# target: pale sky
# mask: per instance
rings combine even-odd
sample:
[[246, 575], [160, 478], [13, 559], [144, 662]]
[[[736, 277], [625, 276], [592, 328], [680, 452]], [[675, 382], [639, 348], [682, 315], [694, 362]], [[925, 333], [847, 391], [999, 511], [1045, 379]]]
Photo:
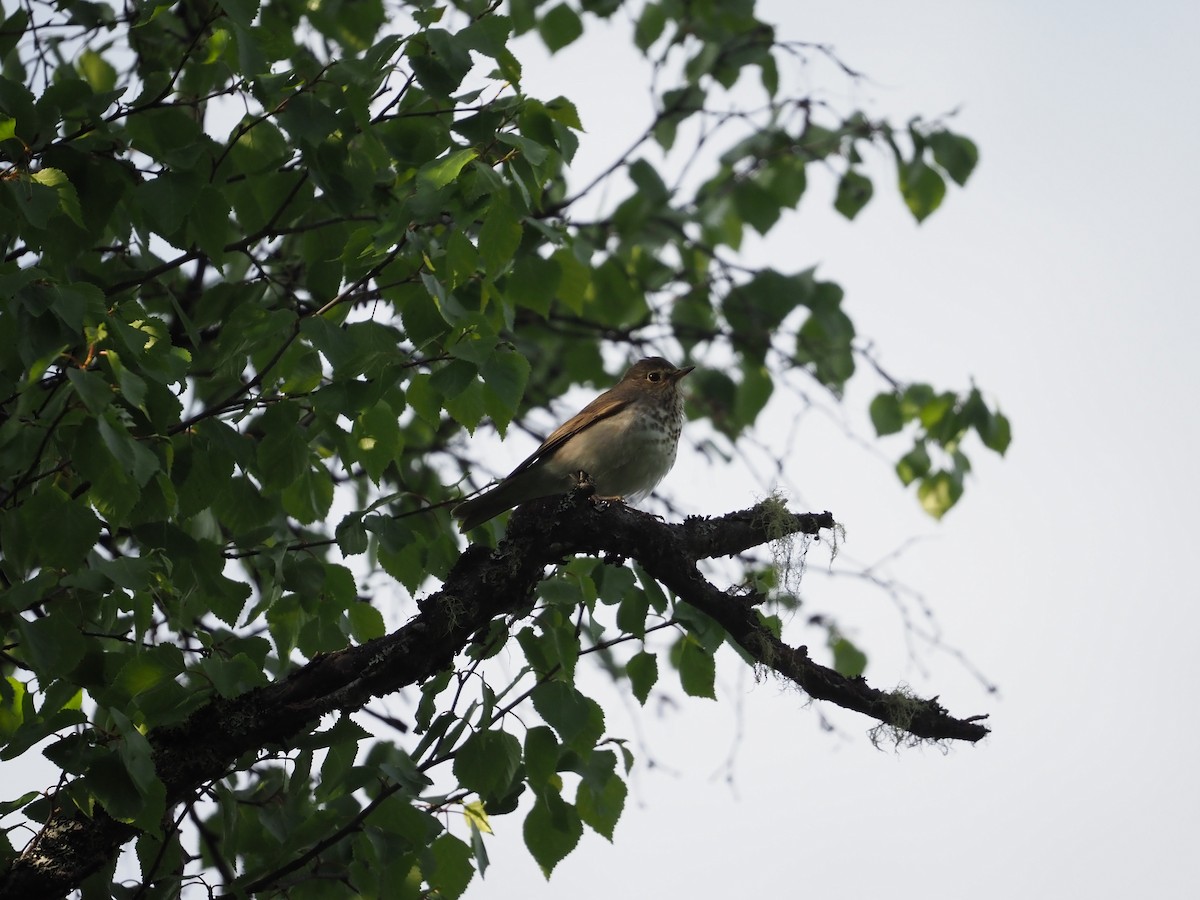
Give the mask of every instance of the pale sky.
[[[892, 601], [851, 581], [822, 576], [829, 557], [816, 549], [803, 588], [809, 610], [831, 611], [870, 654], [869, 681], [883, 689], [904, 681], [961, 715], [989, 712], [994, 734], [977, 746], [880, 752], [865, 739], [869, 720], [805, 701], [772, 681], [759, 684], [727, 664], [719, 704], [673, 695], [679, 706], [611, 711], [608, 732], [630, 737], [641, 760], [613, 846], [589, 831], [547, 885], [521, 843], [519, 815], [495, 819], [489, 874], [466, 897], [560, 898], [773, 896], [939, 898], [1194, 896], [1194, 846], [1200, 834], [1200, 786], [1193, 761], [1200, 729], [1185, 697], [1200, 675], [1192, 645], [1200, 623], [1192, 558], [1198, 488], [1196, 419], [1198, 291], [1189, 266], [1200, 240], [1200, 122], [1195, 115], [1200, 7], [1191, 3], [777, 2], [759, 6], [785, 37], [828, 43], [872, 81], [855, 88], [829, 81], [830, 100], [894, 120], [962, 108], [953, 126], [978, 142], [982, 162], [965, 191], [951, 189], [943, 208], [918, 228], [888, 183], [853, 224], [829, 210], [830, 187], [813, 178], [800, 210], [755, 257], [785, 267], [813, 264], [847, 290], [847, 309], [893, 374], [953, 388], [976, 381], [1012, 418], [1015, 440], [1003, 462], [977, 447], [966, 497], [939, 525], [926, 519], [880, 458], [852, 444], [823, 416], [808, 416], [787, 470], [808, 508], [832, 510], [848, 529], [845, 558], [871, 562], [915, 537], [924, 538], [887, 571], [925, 594], [946, 637], [1000, 688], [992, 697], [949, 655], [926, 652], [927, 673], [911, 662]], [[602, 165], [645, 121], [630, 110], [642, 93], [632, 68], [600, 39], [565, 51], [540, 67], [526, 60], [526, 90], [575, 98], [587, 129], [580, 164]], [[685, 450], [662, 489], [690, 511], [717, 514], [753, 503], [759, 489], [735, 467], [713, 474]], [[866, 434], [863, 408], [877, 386], [866, 379], [851, 395], [846, 423]], [[799, 413], [790, 401], [770, 407], [785, 422]], [[820, 712], [837, 724], [833, 735], [820, 730]], [[703, 478], [704, 496], [686, 495]]]

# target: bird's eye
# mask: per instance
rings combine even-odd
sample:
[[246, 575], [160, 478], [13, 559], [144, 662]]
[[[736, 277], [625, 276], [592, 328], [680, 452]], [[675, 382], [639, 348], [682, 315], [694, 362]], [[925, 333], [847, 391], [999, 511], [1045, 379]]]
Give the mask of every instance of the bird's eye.
[[652, 382], [660, 382], [662, 375], [658, 372], [652, 372], [646, 377]]

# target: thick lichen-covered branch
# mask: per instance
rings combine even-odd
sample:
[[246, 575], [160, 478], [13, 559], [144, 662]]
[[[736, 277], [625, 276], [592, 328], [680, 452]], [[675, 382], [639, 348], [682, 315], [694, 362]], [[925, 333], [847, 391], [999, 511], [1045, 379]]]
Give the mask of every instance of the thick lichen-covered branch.
[[516, 519], [508, 532], [510, 539], [536, 543], [540, 529], [549, 528], [543, 539], [556, 540], [564, 553], [614, 554], [636, 559], [643, 568], [678, 597], [713, 618], [752, 659], [795, 683], [811, 696], [863, 714], [921, 739], [978, 741], [989, 733], [979, 716], [962, 719], [953, 717], [934, 700], [910, 699], [898, 721], [893, 693], [872, 688], [862, 677], [849, 678], [810, 659], [805, 648], [788, 646], [764, 624], [751, 599], [724, 591], [707, 580], [695, 566], [698, 559], [729, 555], [796, 533], [814, 535], [837, 526], [830, 512], [793, 514], [772, 497], [750, 508], [715, 519], [691, 518], [679, 525], [667, 525], [630, 509], [584, 510], [580, 515]]

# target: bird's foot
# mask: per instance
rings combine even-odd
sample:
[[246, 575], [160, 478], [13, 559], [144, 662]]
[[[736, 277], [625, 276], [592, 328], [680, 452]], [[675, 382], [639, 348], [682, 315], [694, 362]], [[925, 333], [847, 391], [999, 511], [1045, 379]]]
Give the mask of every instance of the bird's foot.
[[625, 505], [625, 498], [622, 496], [593, 496], [592, 500], [594, 504], [616, 504]]

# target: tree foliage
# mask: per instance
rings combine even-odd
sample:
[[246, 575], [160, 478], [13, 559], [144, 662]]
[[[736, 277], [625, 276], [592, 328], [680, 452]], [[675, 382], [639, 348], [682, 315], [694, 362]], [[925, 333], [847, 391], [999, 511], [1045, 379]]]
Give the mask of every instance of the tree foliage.
[[[852, 219], [875, 193], [862, 153], [894, 158], [899, 195], [919, 221], [968, 178], [978, 158], [973, 143], [942, 124], [916, 120], [901, 128], [794, 93], [788, 73], [824, 48], [781, 40], [748, 0], [398, 3], [379, 0], [184, 0], [180, 3], [7, 0], [0, 35], [0, 547], [0, 737], [5, 761], [41, 751], [63, 774], [54, 791], [10, 791], [0, 811], [33, 823], [27, 846], [8, 829], [0, 896], [45, 896], [82, 886], [86, 896], [171, 896], [200, 881], [240, 895], [456, 897], [485, 865], [489, 820], [521, 808], [528, 849], [548, 874], [588, 827], [611, 839], [633, 758], [574, 680], [580, 665], [595, 663], [642, 702], [672, 668], [685, 694], [712, 697], [717, 649], [724, 644], [807, 690], [916, 735], [977, 740], [986, 730], [926, 702], [876, 691], [861, 680], [863, 654], [831, 631], [834, 670], [781, 641], [774, 573], [745, 556], [742, 593], [717, 590], [695, 562], [835, 524], [830, 516], [794, 516], [773, 501], [714, 525], [665, 526], [632, 511], [548, 502], [518, 514], [502, 551], [462, 550], [447, 509], [492, 474], [465, 439], [483, 424], [502, 433], [575, 385], [608, 386], [622, 359], [652, 350], [699, 363], [688, 413], [730, 446], [747, 436], [782, 379], [803, 376], [839, 397], [863, 359], [840, 287], [807, 268], [748, 268], [737, 257], [748, 230], [764, 235], [801, 201], [809, 178], [837, 178], [836, 209]], [[570, 172], [585, 125], [570, 98], [527, 92], [518, 50], [536, 36], [563, 60], [596, 18], [627, 18], [632, 40], [661, 76], [645, 133], [590, 180]], [[890, 378], [869, 409], [876, 431], [912, 439], [896, 470], [934, 517], [962, 495], [968, 435], [1003, 454], [1010, 426], [976, 388], [961, 394]], [[416, 709], [402, 722], [371, 700], [404, 690]], [[579, 210], [605, 189], [616, 198], [587, 220]], [[524, 661], [514, 674], [487, 664], [503, 650]], [[480, 540], [498, 540], [503, 523], [489, 523]]]

